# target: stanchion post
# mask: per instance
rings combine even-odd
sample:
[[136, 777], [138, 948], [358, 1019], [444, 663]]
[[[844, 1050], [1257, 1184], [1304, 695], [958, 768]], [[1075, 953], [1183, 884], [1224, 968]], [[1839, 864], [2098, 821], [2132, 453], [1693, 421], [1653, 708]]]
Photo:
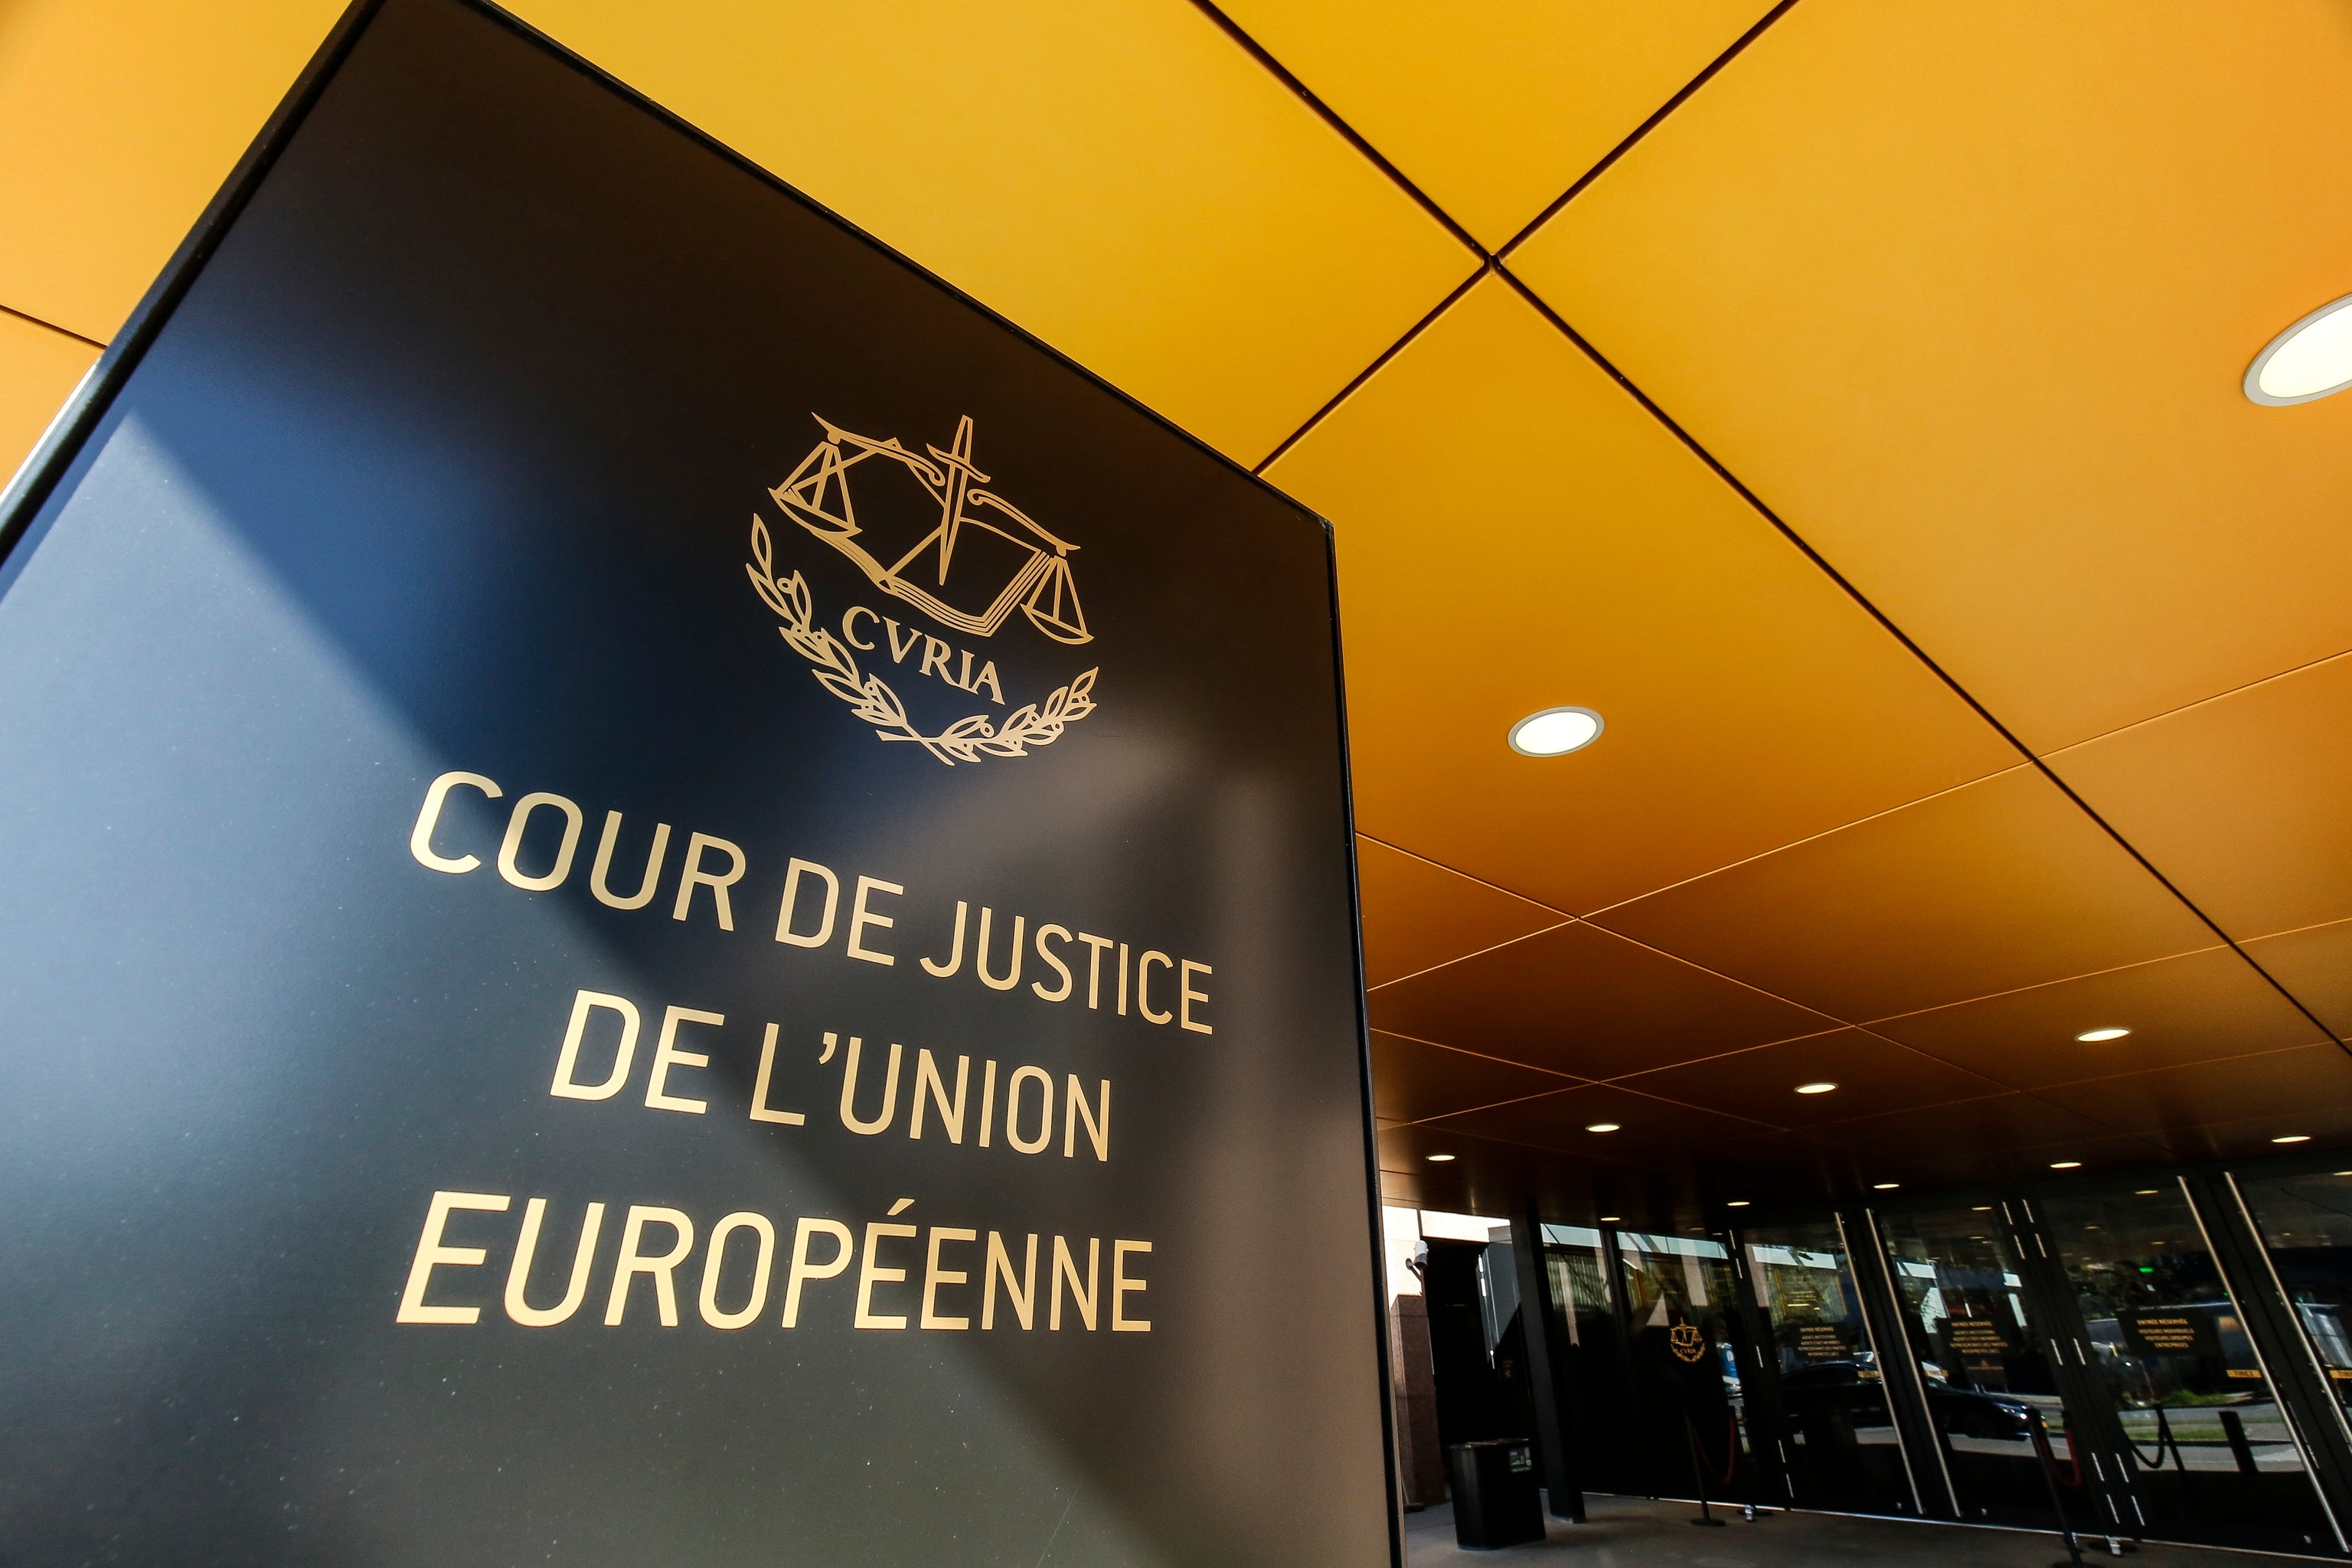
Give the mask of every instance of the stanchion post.
[[2029, 1406], [2028, 1416], [2038, 1463], [2043, 1476], [2051, 1504], [2069, 1556], [2064, 1563], [2054, 1564], [2053, 1568], [2079, 1568], [2084, 1560], [2079, 1542], [2068, 1519], [2057, 1482], [2054, 1458], [2041, 1412]]

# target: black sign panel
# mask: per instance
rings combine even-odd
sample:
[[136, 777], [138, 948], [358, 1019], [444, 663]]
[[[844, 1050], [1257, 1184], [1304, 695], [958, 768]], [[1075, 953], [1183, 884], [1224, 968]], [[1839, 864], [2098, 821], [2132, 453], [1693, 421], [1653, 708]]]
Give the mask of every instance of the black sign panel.
[[1328, 532], [1319, 522], [939, 284], [504, 19], [456, 0], [393, 0], [343, 33], [27, 489], [0, 586], [0, 1559], [14, 1563], [1352, 1563], [1389, 1558], [1390, 1523], [1359, 983]]

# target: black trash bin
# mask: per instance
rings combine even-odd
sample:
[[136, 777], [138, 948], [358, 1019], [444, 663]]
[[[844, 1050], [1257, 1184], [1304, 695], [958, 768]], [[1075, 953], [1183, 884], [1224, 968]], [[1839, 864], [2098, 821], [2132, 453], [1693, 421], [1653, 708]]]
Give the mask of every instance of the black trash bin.
[[1493, 1549], [1541, 1541], [1546, 1534], [1532, 1443], [1525, 1439], [1493, 1439], [1449, 1446], [1447, 1451], [1457, 1543], [1466, 1549]]

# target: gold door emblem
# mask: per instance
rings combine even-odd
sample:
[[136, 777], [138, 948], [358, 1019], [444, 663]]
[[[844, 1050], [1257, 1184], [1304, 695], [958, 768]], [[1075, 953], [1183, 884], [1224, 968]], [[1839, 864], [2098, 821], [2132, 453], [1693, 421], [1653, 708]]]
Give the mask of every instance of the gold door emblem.
[[[1091, 641], [1068, 559], [1076, 548], [985, 487], [990, 478], [972, 463], [973, 420], [961, 418], [951, 448], [911, 452], [894, 437], [879, 440], [853, 433], [814, 415], [825, 437], [770, 495], [788, 519], [856, 563], [872, 584], [948, 629], [992, 638], [1017, 606], [1033, 627], [1055, 643], [1076, 647]], [[1091, 713], [1096, 668], [998, 721], [976, 712], [930, 734], [914, 723], [894, 687], [857, 662], [848, 610], [842, 637], [819, 623], [807, 583], [797, 570], [779, 578], [768, 525], [755, 513], [748, 574], [788, 645], [812, 666], [814, 678], [887, 741], [912, 742], [946, 764], [1018, 755], [1058, 739], [1066, 726]], [[862, 521], [852, 495], [852, 478], [864, 465], [869, 513]], [[949, 685], [982, 689], [945, 674]]]
[[1669, 1344], [1675, 1357], [1687, 1363], [1696, 1364], [1704, 1357], [1706, 1344], [1697, 1325], [1685, 1322], [1673, 1325], [1669, 1332]]

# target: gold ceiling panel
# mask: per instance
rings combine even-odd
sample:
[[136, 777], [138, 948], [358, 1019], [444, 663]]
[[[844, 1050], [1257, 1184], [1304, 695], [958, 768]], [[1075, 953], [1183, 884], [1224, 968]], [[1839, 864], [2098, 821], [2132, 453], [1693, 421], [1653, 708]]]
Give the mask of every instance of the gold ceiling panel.
[[[1435, 1137], [1452, 1131], [1555, 1151], [1583, 1158], [1642, 1163], [1680, 1163], [1696, 1145], [1753, 1134], [1765, 1130], [1751, 1119], [1654, 1099], [1616, 1086], [1594, 1083], [1418, 1124], [1416, 1130]], [[1613, 1131], [1595, 1132], [1589, 1128], [1613, 1124]]]
[[[2113, 1142], [2116, 1130], [2087, 1114], [2032, 1095], [2011, 1093], [1939, 1106], [1905, 1110], [1833, 1124], [1819, 1130], [1821, 1136], [1853, 1150], [1861, 1163], [1853, 1168], [1860, 1174], [1916, 1160], [1931, 1160], [1964, 1150], [2010, 1151]], [[2161, 1153], [2155, 1146], [2144, 1146], [2142, 1158]], [[2013, 1174], [2016, 1162], [2002, 1163]], [[2050, 1160], [2074, 1157], [2054, 1152]]]
[[1360, 837], [1357, 842], [1366, 984], [1377, 986], [1561, 922], [1563, 915], [1382, 843]]
[[1257, 462], [1472, 271], [1475, 258], [1194, 6], [1152, 0], [1014, 0], [948, 7], [896, 0], [845, 5], [759, 6], [721, 0], [518, 0], [518, 14], [664, 106], [894, 246], [1239, 461]]
[[2352, 287], [2352, 204], [2343, 200], [2343, 171], [2352, 164], [2352, 28], [2336, 0], [2214, 6], [2197, 0], [1990, 0], [1964, 6], [1803, 0], [1549, 222], [1512, 263], [1542, 296], [2037, 751], [2060, 747], [2352, 647], [2352, 397], [2284, 408], [2255, 406], [2239, 390], [2244, 368], [2274, 332]]
[[2052, 757], [2052, 767], [2189, 897], [2234, 937], [2248, 938], [2352, 918], [2352, 656], [2342, 656], [2101, 738]]
[[0, 6], [0, 303], [97, 341], [110, 339], [188, 231], [344, 8], [343, 0], [9, 0]]
[[[1789, 1129], [1819, 1128], [1829, 1122], [2000, 1094], [2007, 1086], [1862, 1030], [1851, 1028], [1643, 1073], [1618, 1080], [1622, 1086], [1650, 1095], [1738, 1115]], [[1800, 1095], [1798, 1087], [1826, 1082], [1836, 1086], [1828, 1091]]]
[[2250, 957], [2284, 985], [2341, 1039], [2352, 1040], [2352, 920], [2284, 933], [2242, 944]]
[[1494, 0], [1475, 5], [1434, 6], [1405, 0], [1363, 0], [1343, 8], [1297, 0], [1225, 0], [1224, 13], [1486, 247], [1498, 249], [1704, 69], [1770, 8], [1771, 0], [1681, 0], [1666, 7], [1626, 0], [1563, 4], [1556, 0]]
[[96, 359], [98, 351], [81, 341], [0, 310], [0, 487], [30, 452], [76, 384]]
[[2193, 1147], [2200, 1127], [2254, 1121], [2266, 1128], [2265, 1140], [2283, 1134], [2315, 1135], [2322, 1129], [2305, 1124], [2313, 1116], [2352, 1110], [2352, 1058], [2332, 1042], [2229, 1059], [2109, 1078], [2042, 1090], [2043, 1098], [2069, 1107], [2119, 1131], [2158, 1136], [2177, 1144], [2185, 1140]]
[[[2322, 1031], [2233, 950], [2218, 947], [1875, 1022], [1873, 1031], [2025, 1089], [2308, 1044], [2324, 1037]], [[2079, 1042], [2079, 1034], [2109, 1027], [2127, 1027], [2129, 1036], [2104, 1042]]]
[[[1624, 900], [2011, 765], [2016, 753], [1507, 284], [1482, 281], [1269, 469], [1275, 482], [1334, 521], [1348, 647], [1350, 735], [1359, 819], [1366, 832], [1559, 909], [1583, 910]], [[1609, 727], [1588, 750], [1560, 758], [1524, 758], [1505, 743], [1509, 724], [1531, 711], [1565, 703], [1596, 708]]]
[[[1947, 1212], [1977, 1206], [1963, 1198], [1937, 1191], [1959, 1186], [2012, 1191], [2021, 1181], [2070, 1179], [2121, 1170], [2146, 1171], [2151, 1165], [2169, 1163], [2170, 1151], [2146, 1138], [2113, 1133], [2079, 1133], [2056, 1143], [2039, 1146], [1972, 1146], [1963, 1139], [1947, 1135], [1867, 1155], [1853, 1152], [1843, 1168], [1846, 1185], [1880, 1209], [1882, 1223], [1900, 1226], [1906, 1211]], [[1868, 1191], [1878, 1182], [1891, 1179], [1902, 1182], [1900, 1192]], [[2065, 1173], [2049, 1168], [2061, 1161], [2069, 1164]]]
[[1580, 922], [1558, 928], [1381, 988], [1370, 995], [1372, 1027], [1583, 1078], [1601, 1079], [1830, 1030], [1836, 1021]]
[[2237, 1159], [2284, 1152], [2274, 1141], [2280, 1128], [2289, 1126], [2312, 1141], [2300, 1148], [2341, 1150], [2352, 1146], [2352, 1103], [2339, 1102], [2231, 1121], [2197, 1120], [2162, 1138], [2180, 1158], [2202, 1160]]
[[2213, 934], [2036, 770], [2022, 767], [1593, 916], [1594, 922], [1830, 1015], [1858, 1023], [2213, 945]]
[[1376, 1117], [1398, 1122], [1416, 1121], [1557, 1089], [1576, 1081], [1559, 1075], [1375, 1031], [1370, 1035]]

